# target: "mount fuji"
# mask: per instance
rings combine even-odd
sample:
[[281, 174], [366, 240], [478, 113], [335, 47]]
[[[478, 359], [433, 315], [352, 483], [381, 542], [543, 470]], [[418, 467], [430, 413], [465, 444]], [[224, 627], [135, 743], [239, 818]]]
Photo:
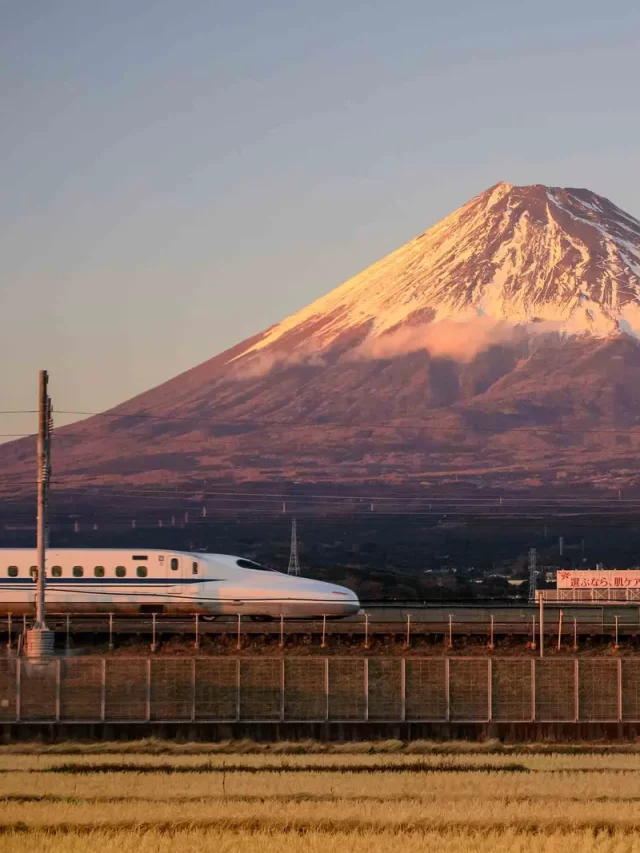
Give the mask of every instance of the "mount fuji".
[[420, 236], [270, 330], [243, 352], [245, 356], [296, 340], [308, 331], [311, 346], [318, 349], [334, 344], [340, 337], [367, 326], [370, 339], [376, 340], [408, 324], [451, 320], [467, 322], [483, 316], [493, 323], [525, 324], [545, 321], [558, 330], [604, 336], [640, 328], [640, 223], [606, 199], [587, 190], [551, 188], [540, 186], [517, 187], [500, 182]]
[[[54, 469], [72, 487], [88, 482], [129, 485], [237, 481], [359, 482], [444, 484], [465, 478], [482, 484], [521, 487], [537, 483], [640, 485], [635, 462], [640, 443], [640, 221], [590, 190], [498, 183], [396, 251], [280, 323], [183, 374], [107, 412], [57, 432]], [[1, 484], [33, 468], [33, 440], [25, 439], [0, 447]]]

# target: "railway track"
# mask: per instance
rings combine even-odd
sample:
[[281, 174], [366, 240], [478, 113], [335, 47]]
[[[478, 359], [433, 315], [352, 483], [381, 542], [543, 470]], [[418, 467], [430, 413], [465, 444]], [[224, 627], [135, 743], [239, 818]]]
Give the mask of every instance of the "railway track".
[[[51, 629], [69, 636], [82, 635], [104, 636], [129, 635], [163, 637], [185, 635], [258, 635], [285, 638], [316, 635], [350, 637], [386, 636], [407, 637], [438, 635], [451, 636], [529, 636], [533, 640], [539, 635], [538, 606], [437, 606], [415, 607], [380, 605], [368, 605], [363, 614], [337, 619], [253, 621], [250, 617], [224, 616], [217, 617], [148, 615], [125, 616], [102, 614], [48, 614], [47, 621]], [[554, 604], [545, 606], [544, 635], [556, 637], [560, 629], [566, 636], [640, 636], [640, 609], [637, 604], [595, 605], [561, 607]], [[0, 621], [0, 635], [18, 635], [31, 625], [34, 616], [1, 616]]]

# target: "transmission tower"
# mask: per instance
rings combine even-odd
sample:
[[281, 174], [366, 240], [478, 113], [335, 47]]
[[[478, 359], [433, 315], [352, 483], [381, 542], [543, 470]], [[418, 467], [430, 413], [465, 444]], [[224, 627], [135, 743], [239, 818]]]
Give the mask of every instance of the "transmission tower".
[[298, 554], [297, 531], [297, 523], [295, 517], [292, 521], [291, 540], [291, 545], [288, 569], [287, 573], [290, 575], [294, 575], [298, 576], [300, 573], [300, 568]]
[[538, 573], [537, 566], [537, 552], [535, 548], [531, 548], [529, 551], [529, 601], [534, 603], [536, 594]]

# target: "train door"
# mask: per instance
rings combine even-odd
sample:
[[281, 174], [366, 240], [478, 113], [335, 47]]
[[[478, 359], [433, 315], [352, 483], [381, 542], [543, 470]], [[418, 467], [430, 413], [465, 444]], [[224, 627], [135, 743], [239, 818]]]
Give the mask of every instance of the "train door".
[[183, 594], [185, 589], [183, 581], [187, 562], [184, 558], [176, 555], [171, 555], [169, 558], [169, 579], [173, 581], [176, 585], [173, 592], [179, 594]]

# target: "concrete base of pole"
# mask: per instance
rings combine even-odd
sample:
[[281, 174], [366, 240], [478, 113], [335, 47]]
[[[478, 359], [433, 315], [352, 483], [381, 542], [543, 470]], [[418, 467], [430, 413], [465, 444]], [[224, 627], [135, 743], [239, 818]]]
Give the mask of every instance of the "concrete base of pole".
[[28, 659], [35, 661], [49, 658], [54, 655], [55, 633], [49, 629], [33, 628], [26, 631], [25, 646], [25, 654]]

